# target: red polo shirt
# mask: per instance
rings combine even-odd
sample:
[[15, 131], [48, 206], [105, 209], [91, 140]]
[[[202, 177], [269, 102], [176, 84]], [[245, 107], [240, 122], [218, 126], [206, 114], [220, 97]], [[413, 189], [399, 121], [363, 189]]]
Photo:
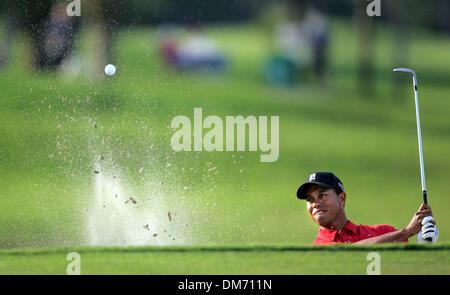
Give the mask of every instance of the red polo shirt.
[[316, 239], [313, 244], [328, 244], [349, 243], [353, 243], [373, 237], [385, 234], [390, 232], [397, 231], [393, 226], [387, 225], [375, 225], [371, 226], [365, 225], [356, 225], [349, 220], [342, 230], [326, 229], [320, 228], [318, 235]]

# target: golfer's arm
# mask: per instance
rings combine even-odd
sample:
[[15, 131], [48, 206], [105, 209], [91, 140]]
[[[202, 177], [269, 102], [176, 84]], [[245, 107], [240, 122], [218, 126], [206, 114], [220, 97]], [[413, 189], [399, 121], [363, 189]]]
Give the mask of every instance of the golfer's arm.
[[354, 243], [357, 244], [371, 244], [384, 243], [388, 243], [401, 242], [406, 240], [410, 237], [412, 236], [406, 229], [402, 229], [397, 231], [387, 233], [382, 235], [370, 238]]

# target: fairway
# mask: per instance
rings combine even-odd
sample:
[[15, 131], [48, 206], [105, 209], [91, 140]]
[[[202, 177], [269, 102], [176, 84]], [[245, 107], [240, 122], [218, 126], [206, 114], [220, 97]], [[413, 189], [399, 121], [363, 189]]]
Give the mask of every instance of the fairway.
[[[53, 73], [34, 73], [24, 65], [27, 49], [27, 38], [20, 34], [14, 45], [14, 54], [9, 71], [0, 71], [0, 274], [66, 274], [68, 252], [81, 253], [81, 274], [366, 274], [368, 252], [380, 253], [382, 274], [450, 274], [450, 204], [448, 197], [450, 135], [449, 98], [450, 42], [447, 35], [419, 30], [416, 39], [411, 39], [409, 66], [416, 71], [419, 81], [423, 147], [429, 201], [440, 232], [439, 243], [429, 246], [418, 246], [416, 236], [409, 239], [409, 245], [390, 245], [374, 247], [311, 247], [319, 227], [310, 219], [304, 201], [296, 198], [296, 189], [313, 171], [334, 171], [343, 182], [347, 195], [346, 211], [348, 219], [357, 224], [388, 224], [400, 229], [406, 226], [421, 203], [420, 174], [411, 76], [401, 76], [393, 96], [392, 69], [399, 66], [391, 60], [392, 35], [376, 34], [375, 94], [369, 97], [357, 92], [356, 35], [354, 26], [347, 19], [330, 19], [334, 34], [330, 52], [330, 67], [326, 82], [322, 84], [308, 83], [286, 88], [271, 87], [263, 82], [262, 68], [270, 52], [266, 31], [252, 24], [212, 25], [204, 29], [217, 41], [232, 62], [227, 74], [214, 76], [169, 71], [159, 58], [153, 27], [140, 27], [116, 32], [117, 74], [94, 81], [84, 76], [70, 77]], [[194, 108], [202, 108], [204, 116], [279, 116], [279, 158], [273, 163], [260, 163], [260, 152], [241, 151], [225, 152], [175, 152], [170, 144], [174, 129], [170, 126], [174, 116], [187, 116], [193, 121]], [[95, 38], [87, 29], [80, 37], [80, 52], [88, 56]]]
[[[406, 245], [384, 245], [376, 247], [338, 246], [268, 246], [188, 247], [140, 247], [118, 248], [60, 248], [16, 250], [6, 250], [0, 251], [0, 274], [42, 274], [65, 275], [67, 266], [71, 262], [66, 260], [67, 253], [76, 252], [80, 254], [81, 274], [89, 275], [100, 274], [176, 275], [203, 275], [207, 274], [226, 275], [300, 275], [305, 274], [312, 275], [316, 274], [339, 275], [363, 275], [367, 274], [366, 268], [372, 260], [367, 260], [368, 253], [377, 252], [380, 256], [381, 268], [381, 274], [400, 275], [407, 274], [411, 275], [450, 274], [450, 245], [445, 244], [430, 246]], [[420, 268], [415, 266], [421, 264]]]

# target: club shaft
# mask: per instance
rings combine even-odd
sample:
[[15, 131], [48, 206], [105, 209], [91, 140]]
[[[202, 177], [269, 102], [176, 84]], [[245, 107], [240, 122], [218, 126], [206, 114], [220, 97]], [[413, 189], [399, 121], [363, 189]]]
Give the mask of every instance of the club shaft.
[[427, 204], [427, 196], [425, 180], [424, 165], [423, 158], [422, 139], [421, 134], [420, 117], [419, 110], [418, 97], [418, 93], [417, 80], [415, 75], [413, 75], [413, 82], [415, 99], [416, 117], [417, 129], [418, 141], [419, 153], [420, 165], [421, 177], [421, 181], [423, 196], [423, 203]]

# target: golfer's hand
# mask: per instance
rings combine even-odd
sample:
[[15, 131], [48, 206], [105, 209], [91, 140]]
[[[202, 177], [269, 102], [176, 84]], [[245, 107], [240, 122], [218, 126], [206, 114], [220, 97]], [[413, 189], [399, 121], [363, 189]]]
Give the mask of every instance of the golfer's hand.
[[[432, 216], [432, 212], [430, 207], [426, 204], [422, 204], [418, 211], [415, 214], [408, 225], [405, 229], [409, 234], [411, 236], [415, 235], [421, 230], [422, 226], [422, 221], [425, 217], [430, 216]], [[432, 221], [434, 225], [435, 223], [436, 222]]]

